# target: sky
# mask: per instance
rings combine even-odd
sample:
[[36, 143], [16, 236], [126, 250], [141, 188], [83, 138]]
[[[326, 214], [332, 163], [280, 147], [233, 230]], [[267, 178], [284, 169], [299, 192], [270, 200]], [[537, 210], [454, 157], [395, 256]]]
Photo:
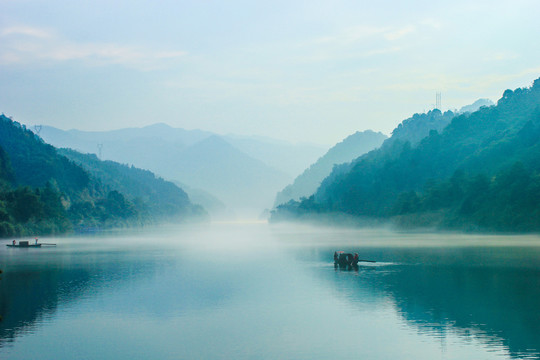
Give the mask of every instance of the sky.
[[482, 97], [497, 101], [505, 90], [530, 86], [540, 75], [540, 20], [540, 0], [377, 1], [339, 0], [208, 1], [82, 0], [0, 0], [0, 112], [28, 126], [43, 124], [60, 128], [98, 131], [144, 126], [160, 122], [186, 129], [201, 129], [223, 134], [259, 135], [301, 143], [335, 144], [354, 132], [370, 129], [388, 134], [404, 119], [433, 108], [437, 91], [442, 94], [442, 110], [457, 109]]

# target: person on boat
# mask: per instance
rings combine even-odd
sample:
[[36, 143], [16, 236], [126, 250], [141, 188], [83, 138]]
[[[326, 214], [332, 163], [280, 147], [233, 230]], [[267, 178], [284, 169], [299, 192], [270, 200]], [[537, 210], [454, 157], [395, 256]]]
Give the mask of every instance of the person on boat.
[[38, 238], [35, 238], [35, 245], [39, 244], [38, 243]]
[[16, 240], [13, 240], [12, 243], [14, 245], [16, 245]]

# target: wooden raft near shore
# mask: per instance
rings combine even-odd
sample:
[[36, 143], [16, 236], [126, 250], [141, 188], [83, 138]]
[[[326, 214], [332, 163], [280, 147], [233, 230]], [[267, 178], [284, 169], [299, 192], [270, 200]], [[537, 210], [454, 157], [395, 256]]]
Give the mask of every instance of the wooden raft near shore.
[[30, 244], [29, 241], [19, 241], [18, 245], [14, 240], [12, 244], [8, 244], [5, 246], [9, 247], [26, 248], [40, 248], [42, 245], [47, 246], [56, 246], [56, 244], [48, 243], [38, 243], [37, 240], [35, 244]]

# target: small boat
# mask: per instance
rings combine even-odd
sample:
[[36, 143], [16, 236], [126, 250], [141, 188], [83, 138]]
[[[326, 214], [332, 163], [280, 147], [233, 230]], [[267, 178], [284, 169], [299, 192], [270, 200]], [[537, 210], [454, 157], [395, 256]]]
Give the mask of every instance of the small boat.
[[13, 244], [7, 244], [6, 246], [10, 247], [29, 248], [38, 248], [42, 246], [42, 244], [34, 243], [36, 244], [30, 244], [29, 241], [19, 241], [19, 243], [17, 245], [14, 241]]
[[359, 257], [358, 253], [346, 253], [343, 251], [336, 251], [334, 254], [334, 262], [335, 266], [346, 267], [357, 267], [359, 262], [366, 262], [375, 263], [375, 261], [369, 260], [359, 259]]
[[334, 254], [334, 261], [335, 265], [344, 266], [356, 266], [358, 265], [359, 257], [357, 253], [354, 254], [350, 253], [346, 253], [343, 251], [336, 251]]

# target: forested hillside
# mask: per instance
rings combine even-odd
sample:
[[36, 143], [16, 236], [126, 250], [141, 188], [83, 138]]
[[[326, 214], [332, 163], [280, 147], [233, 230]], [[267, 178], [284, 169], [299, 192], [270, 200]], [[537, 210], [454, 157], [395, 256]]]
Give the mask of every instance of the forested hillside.
[[155, 178], [151, 173], [135, 169], [118, 169], [111, 165], [100, 166], [96, 158], [95, 168], [100, 168], [101, 172], [87, 170], [59, 153], [55, 148], [47, 144], [25, 127], [2, 114], [0, 118], [0, 236], [34, 235], [58, 233], [91, 228], [102, 228], [139, 225], [154, 222], [165, 217], [179, 220], [203, 213], [202, 209], [191, 204], [183, 191], [174, 185]]
[[66, 158], [58, 155], [54, 147], [41, 141], [35, 134], [17, 122], [13, 121], [2, 114], [0, 117], [0, 145], [8, 154], [13, 171], [15, 184], [17, 185], [35, 187], [44, 187], [49, 182], [53, 182], [67, 195], [71, 198], [81, 193], [83, 189], [88, 189], [90, 182], [89, 176], [83, 169], [71, 162]]
[[287, 186], [276, 195], [275, 206], [293, 200], [298, 200], [302, 197], [308, 196], [312, 194], [316, 191], [320, 184], [331, 172], [334, 165], [349, 162], [361, 155], [380, 146], [387, 137], [383, 134], [369, 130], [362, 132], [357, 132], [349, 136], [333, 147], [300, 175], [295, 179], [293, 183]]
[[187, 194], [180, 188], [171, 182], [156, 177], [152, 172], [112, 161], [101, 161], [93, 154], [83, 154], [70, 149], [58, 149], [59, 153], [79, 165], [100, 182], [106, 192], [115, 191], [125, 194], [129, 200], [143, 208], [149, 217], [174, 219], [180, 214], [188, 216], [194, 215], [201, 216], [205, 214], [204, 210], [199, 206], [191, 204]]
[[468, 113], [453, 117], [450, 123], [440, 132], [433, 130], [417, 143], [391, 138], [382, 148], [357, 159], [347, 167], [337, 169], [323, 183], [316, 193], [308, 199], [283, 205], [274, 212], [273, 220], [288, 217], [302, 217], [316, 213], [342, 213], [360, 217], [367, 217], [393, 221], [404, 227], [431, 226], [449, 229], [459, 229], [505, 231], [540, 231], [540, 114], [540, 79], [535, 81], [532, 87], [505, 91], [497, 106], [484, 107], [473, 113]]

